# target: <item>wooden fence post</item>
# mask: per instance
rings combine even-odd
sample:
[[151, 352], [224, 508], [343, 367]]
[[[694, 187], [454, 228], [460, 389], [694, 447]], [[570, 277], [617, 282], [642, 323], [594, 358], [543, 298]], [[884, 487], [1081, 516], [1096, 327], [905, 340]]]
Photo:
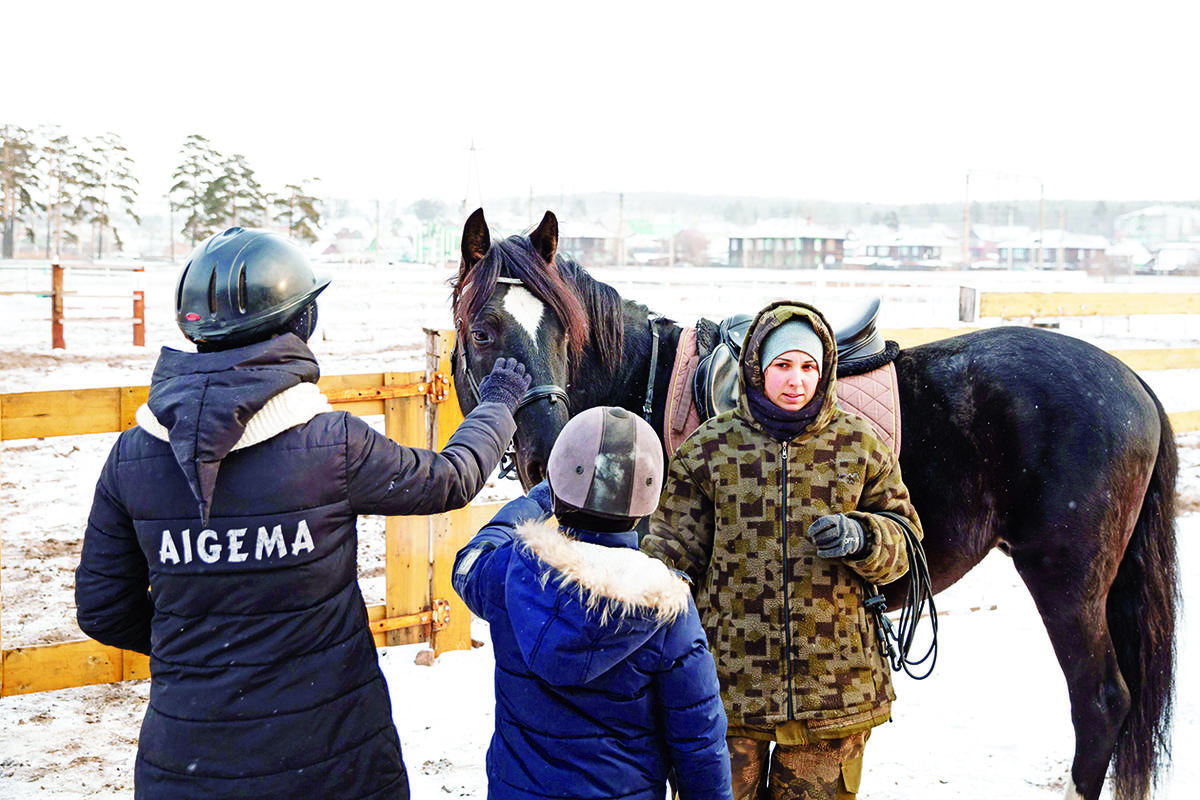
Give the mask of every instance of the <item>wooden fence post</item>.
[[[385, 596], [386, 618], [418, 613], [431, 606], [429, 519], [423, 516], [392, 516], [385, 519], [386, 550], [385, 561]], [[385, 433], [392, 440], [406, 445], [426, 446], [427, 436], [425, 423], [427, 396], [394, 398], [383, 401]], [[386, 645], [399, 645], [427, 641], [430, 636], [430, 627], [406, 627], [387, 631], [385, 637]], [[404, 376], [394, 373], [384, 373], [384, 386], [402, 384]]]
[[133, 293], [133, 342], [134, 346], [145, 346], [145, 315], [144, 294], [144, 290], [135, 290]]
[[63, 332], [63, 269], [61, 265], [56, 263], [51, 265], [52, 275], [51, 308], [52, 349], [65, 349], [65, 344]]
[[[2, 610], [3, 606], [2, 595], [2, 582], [0, 582], [0, 694], [2, 694], [4, 685], [4, 657], [2, 627]], [[3, 430], [3, 406], [0, 402], [0, 475], [2, 475], [2, 456]], [[2, 530], [0, 530], [0, 573], [2, 573], [2, 540], [3, 542]]]
[[[432, 633], [431, 643], [436, 655], [449, 650], [469, 648], [471, 640], [470, 629], [471, 613], [454, 590], [451, 581], [454, 559], [457, 552], [469, 539], [473, 532], [468, 529], [471, 517], [469, 507], [456, 511], [430, 517], [432, 569], [430, 596], [450, 601], [450, 622], [444, 629]], [[434, 448], [440, 450], [446, 443], [463, 418], [453, 391], [447, 391], [443, 397], [431, 398], [429, 420], [431, 437]], [[454, 342], [453, 331], [425, 329], [428, 378], [433, 382], [437, 373], [445, 376], [446, 386], [452, 379], [451, 355]]]

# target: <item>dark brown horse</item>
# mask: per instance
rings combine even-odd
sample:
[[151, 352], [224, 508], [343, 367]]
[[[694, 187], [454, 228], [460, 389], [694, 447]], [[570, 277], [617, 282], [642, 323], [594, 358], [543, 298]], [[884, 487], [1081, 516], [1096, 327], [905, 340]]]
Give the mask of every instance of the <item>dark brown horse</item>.
[[[1009, 554], [1035, 601], [1068, 684], [1076, 742], [1067, 797], [1098, 798], [1111, 761], [1118, 799], [1143, 798], [1168, 752], [1173, 688], [1175, 607], [1177, 592], [1173, 502], [1177, 465], [1173, 433], [1161, 404], [1137, 375], [1115, 358], [1078, 339], [1038, 329], [1006, 327], [979, 331], [901, 351], [896, 361], [902, 410], [902, 471], [925, 528], [925, 546], [935, 592], [952, 585], [996, 546]], [[464, 412], [475, 405], [469, 388], [501, 354], [523, 360], [537, 385], [517, 414], [516, 456], [521, 480], [527, 488], [543, 478], [549, 449], [569, 414], [596, 405], [619, 405], [641, 414], [650, 388], [652, 425], [661, 432], [670, 373], [681, 328], [667, 319], [655, 322], [647, 307], [625, 299], [557, 252], [557, 220], [550, 212], [530, 235], [492, 242], [481, 209], [468, 218], [463, 232], [462, 262], [452, 298], [458, 337], [455, 378]], [[903, 580], [889, 597], [894, 603], [902, 597]]]

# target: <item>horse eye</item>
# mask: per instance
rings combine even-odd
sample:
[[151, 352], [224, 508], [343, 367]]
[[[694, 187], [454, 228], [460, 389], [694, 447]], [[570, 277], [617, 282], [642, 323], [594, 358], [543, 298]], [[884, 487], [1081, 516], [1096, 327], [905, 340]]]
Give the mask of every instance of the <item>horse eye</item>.
[[475, 330], [470, 332], [473, 341], [478, 344], [487, 344], [491, 339], [490, 335], [485, 331]]

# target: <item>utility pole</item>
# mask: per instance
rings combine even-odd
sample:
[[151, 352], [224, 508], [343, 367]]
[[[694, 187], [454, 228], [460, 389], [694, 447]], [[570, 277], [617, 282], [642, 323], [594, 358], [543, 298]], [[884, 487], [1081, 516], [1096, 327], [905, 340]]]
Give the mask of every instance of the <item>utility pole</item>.
[[624, 211], [623, 213], [624, 198], [623, 193], [619, 193], [618, 241], [617, 256], [617, 266], [624, 266], [625, 260], [624, 220]]
[[1065, 201], [1060, 206], [1060, 232], [1057, 259], [1057, 269], [1066, 269], [1065, 254], [1065, 241], [1066, 237], [1065, 216]]
[[1039, 180], [1039, 230], [1038, 245], [1036, 261], [1036, 266], [1039, 270], [1043, 268], [1044, 264], [1045, 231], [1044, 222], [1044, 205], [1045, 199], [1044, 186], [1044, 182]]
[[169, 194], [165, 195], [168, 202], [169, 236], [169, 257], [172, 264], [175, 264], [174, 239], [174, 230], [173, 215], [174, 207]]
[[1010, 272], [1013, 269], [1014, 239], [1011, 238], [1013, 233], [1015, 207], [1011, 203], [1009, 206], [1007, 235], [1009, 238], [1007, 251], [1008, 250], [1007, 268]]
[[483, 204], [477, 155], [478, 151], [475, 145], [472, 136], [468, 150], [467, 184], [462, 203], [462, 214], [465, 216], [470, 200], [471, 185], [473, 175], [478, 206], [481, 208]]
[[964, 198], [963, 233], [962, 242], [962, 264], [964, 269], [969, 268], [970, 262], [970, 233], [971, 229], [970, 214], [970, 172], [968, 171], [966, 175]]

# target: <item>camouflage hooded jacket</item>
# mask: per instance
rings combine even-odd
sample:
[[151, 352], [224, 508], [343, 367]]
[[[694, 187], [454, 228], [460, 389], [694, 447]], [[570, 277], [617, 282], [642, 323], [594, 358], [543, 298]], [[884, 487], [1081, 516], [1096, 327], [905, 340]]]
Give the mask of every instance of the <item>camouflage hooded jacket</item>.
[[[905, 517], [920, 536], [921, 529], [894, 455], [865, 420], [836, 406], [836, 347], [828, 325], [817, 309], [797, 302], [780, 302], [763, 309], [752, 324], [741, 355], [739, 408], [709, 420], [689, 437], [671, 459], [659, 509], [654, 513], [641, 549], [686, 573], [694, 583], [699, 613], [713, 652], [730, 725], [766, 729], [793, 720], [803, 720], [815, 735], [834, 736], [887, 721], [893, 694], [889, 670], [877, 647], [874, 618], [864, 610], [864, 580], [884, 585], [905, 575], [909, 564], [902, 532], [896, 521], [872, 512], [889, 511]], [[767, 333], [795, 316], [809, 319], [825, 344], [819, 389], [826, 394], [820, 411], [808, 428], [786, 443], [772, 438], [750, 413], [747, 391], [764, 392], [760, 350]], [[866, 533], [865, 555], [856, 559], [821, 559], [805, 534], [811, 523], [821, 515], [844, 513], [862, 523]]]

